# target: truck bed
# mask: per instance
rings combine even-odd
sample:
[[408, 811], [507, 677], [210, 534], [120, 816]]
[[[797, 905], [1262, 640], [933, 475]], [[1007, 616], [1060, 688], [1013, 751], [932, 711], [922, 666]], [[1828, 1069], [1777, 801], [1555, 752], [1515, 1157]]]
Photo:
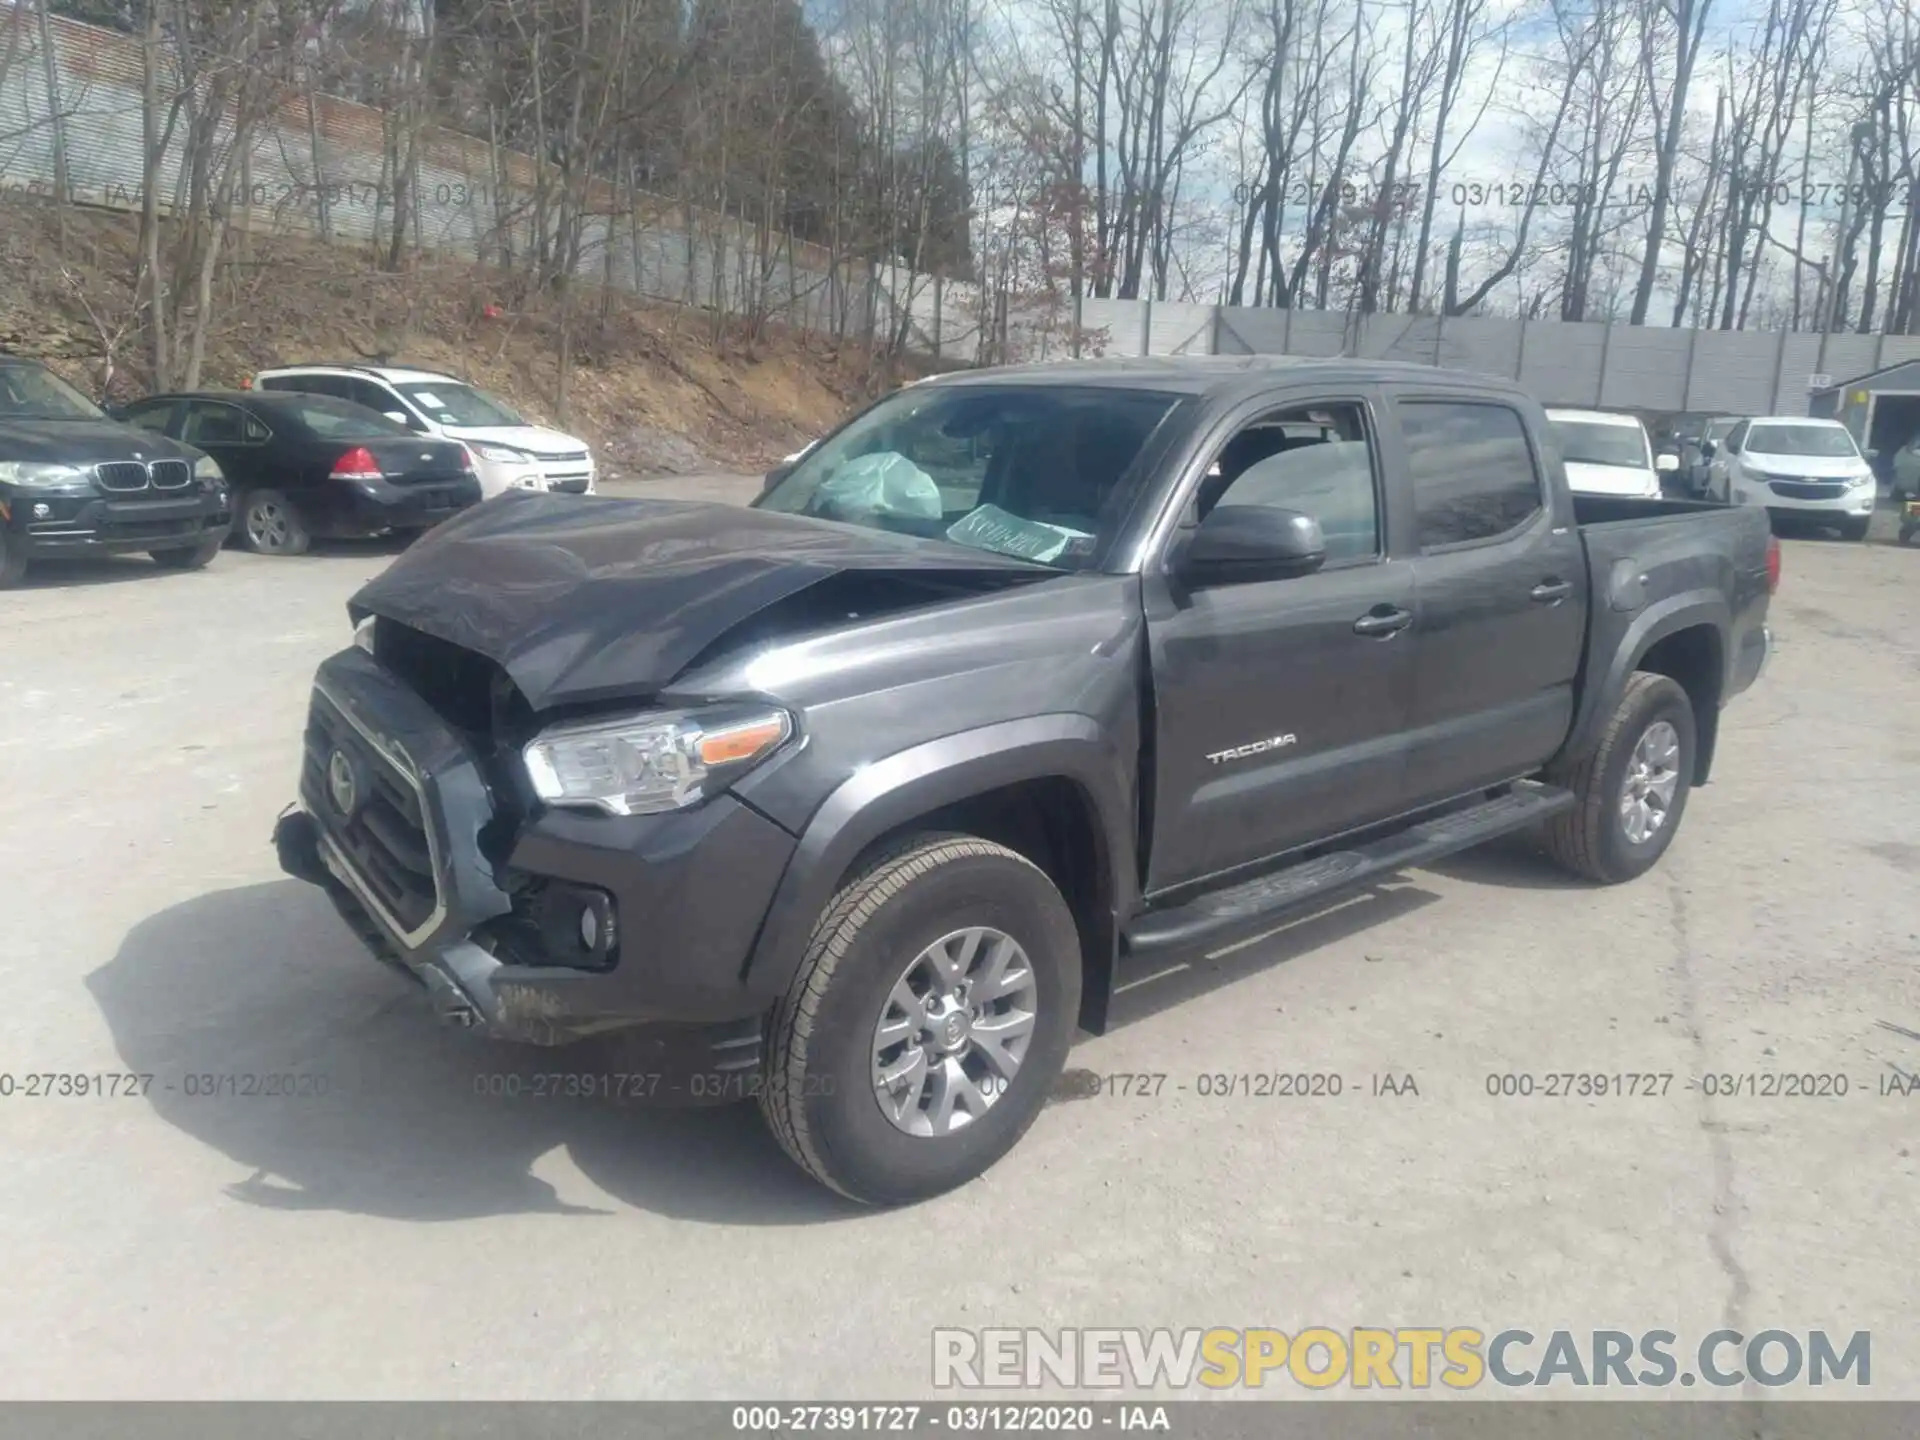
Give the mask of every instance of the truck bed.
[[[1750, 686], [1764, 662], [1769, 641], [1764, 621], [1769, 588], [1770, 526], [1764, 509], [1707, 502], [1574, 494], [1574, 514], [1588, 559], [1591, 590], [1580, 695], [1570, 750], [1592, 740], [1601, 696], [1616, 693], [1626, 676], [1595, 672], [1594, 657], [1617, 656], [1616, 667], [1661, 639], [1667, 627], [1686, 615], [1724, 617], [1726, 653], [1699, 658], [1710, 661], [1720, 680], [1719, 704]], [[1702, 763], [1710, 760], [1715, 713], [1702, 714]]]

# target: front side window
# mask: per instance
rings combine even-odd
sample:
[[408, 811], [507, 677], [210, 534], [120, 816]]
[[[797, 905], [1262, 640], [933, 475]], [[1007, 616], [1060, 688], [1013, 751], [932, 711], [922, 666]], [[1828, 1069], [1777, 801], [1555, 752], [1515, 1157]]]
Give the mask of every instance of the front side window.
[[156, 433], [164, 433], [170, 421], [174, 407], [172, 401], [126, 408], [123, 413], [129, 423]]
[[1134, 465], [1153, 432], [1180, 402], [1172, 395], [1092, 385], [905, 387], [808, 452], [780, 482], [755, 503], [763, 509], [830, 519], [867, 528], [940, 539], [1076, 570], [1095, 566], [1122, 523], [1135, 495]]
[[106, 419], [101, 410], [80, 392], [52, 372], [40, 366], [0, 363], [0, 418], [27, 420], [79, 421]]
[[1505, 405], [1472, 402], [1416, 401], [1399, 405], [1414, 493], [1418, 543], [1423, 551], [1494, 538], [1520, 527], [1543, 508], [1541, 481], [1520, 414]]
[[488, 393], [456, 381], [435, 381], [422, 383], [396, 384], [395, 388], [427, 418], [441, 425], [460, 427], [486, 427], [519, 426], [527, 423], [506, 402]]
[[1273, 507], [1313, 516], [1322, 529], [1328, 566], [1374, 557], [1380, 551], [1375, 469], [1363, 411], [1354, 403], [1270, 413], [1238, 431], [1225, 445], [1204, 479], [1198, 499], [1201, 519], [1217, 505]]
[[1851, 433], [1839, 426], [1789, 425], [1762, 425], [1752, 427], [1745, 447], [1748, 451], [1764, 455], [1828, 458], [1860, 458]]

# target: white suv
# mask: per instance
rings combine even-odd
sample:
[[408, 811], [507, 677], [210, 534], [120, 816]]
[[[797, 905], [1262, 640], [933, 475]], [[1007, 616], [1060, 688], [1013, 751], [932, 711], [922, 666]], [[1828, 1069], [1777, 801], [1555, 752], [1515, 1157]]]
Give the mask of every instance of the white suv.
[[318, 393], [342, 399], [385, 414], [419, 433], [463, 442], [472, 455], [484, 498], [515, 489], [589, 494], [594, 492], [595, 466], [587, 443], [563, 432], [530, 425], [500, 399], [450, 375], [414, 369], [316, 363], [261, 370], [252, 381], [258, 389]]
[[1836, 420], [1801, 417], [1763, 417], [1739, 422], [1709, 458], [1709, 490], [1713, 497], [1732, 504], [1764, 505], [1771, 513], [1835, 525], [1851, 540], [1865, 540], [1878, 498], [1876, 478], [1847, 428]]

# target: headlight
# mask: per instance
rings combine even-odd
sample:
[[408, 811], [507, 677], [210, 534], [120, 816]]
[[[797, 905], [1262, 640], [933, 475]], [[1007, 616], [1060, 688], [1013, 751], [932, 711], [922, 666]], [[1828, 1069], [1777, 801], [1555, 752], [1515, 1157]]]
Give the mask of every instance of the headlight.
[[23, 488], [52, 488], [85, 483], [88, 478], [88, 469], [70, 464], [20, 461], [0, 461], [0, 483], [7, 483]]
[[474, 443], [470, 448], [483, 459], [498, 463], [522, 463], [528, 460], [528, 455], [506, 446]]
[[562, 806], [590, 806], [615, 815], [649, 814], [678, 809], [713, 796], [779, 748], [794, 733], [791, 718], [779, 709], [732, 706], [689, 712], [668, 712], [554, 726], [531, 741], [522, 753], [535, 794], [546, 803]]
[[223, 486], [225, 482], [223, 472], [215, 459], [209, 455], [202, 455], [194, 462], [193, 473], [196, 479], [212, 487]]
[[1861, 488], [1875, 483], [1875, 477], [1870, 470], [1855, 475], [1849, 478], [1848, 484], [1854, 488]]
[[374, 627], [377, 616], [368, 615], [356, 624], [353, 633], [353, 644], [370, 655], [374, 653]]

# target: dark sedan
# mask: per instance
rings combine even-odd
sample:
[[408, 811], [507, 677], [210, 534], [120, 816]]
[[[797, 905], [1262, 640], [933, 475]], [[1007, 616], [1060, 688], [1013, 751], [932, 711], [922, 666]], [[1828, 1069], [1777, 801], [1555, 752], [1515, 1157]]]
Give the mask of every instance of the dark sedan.
[[359, 538], [391, 532], [419, 532], [479, 502], [482, 493], [468, 453], [460, 442], [423, 437], [371, 410], [331, 397], [299, 393], [199, 392], [151, 396], [122, 408], [123, 418], [214, 456], [234, 490], [234, 535], [247, 549], [270, 554], [302, 554], [314, 538]]

